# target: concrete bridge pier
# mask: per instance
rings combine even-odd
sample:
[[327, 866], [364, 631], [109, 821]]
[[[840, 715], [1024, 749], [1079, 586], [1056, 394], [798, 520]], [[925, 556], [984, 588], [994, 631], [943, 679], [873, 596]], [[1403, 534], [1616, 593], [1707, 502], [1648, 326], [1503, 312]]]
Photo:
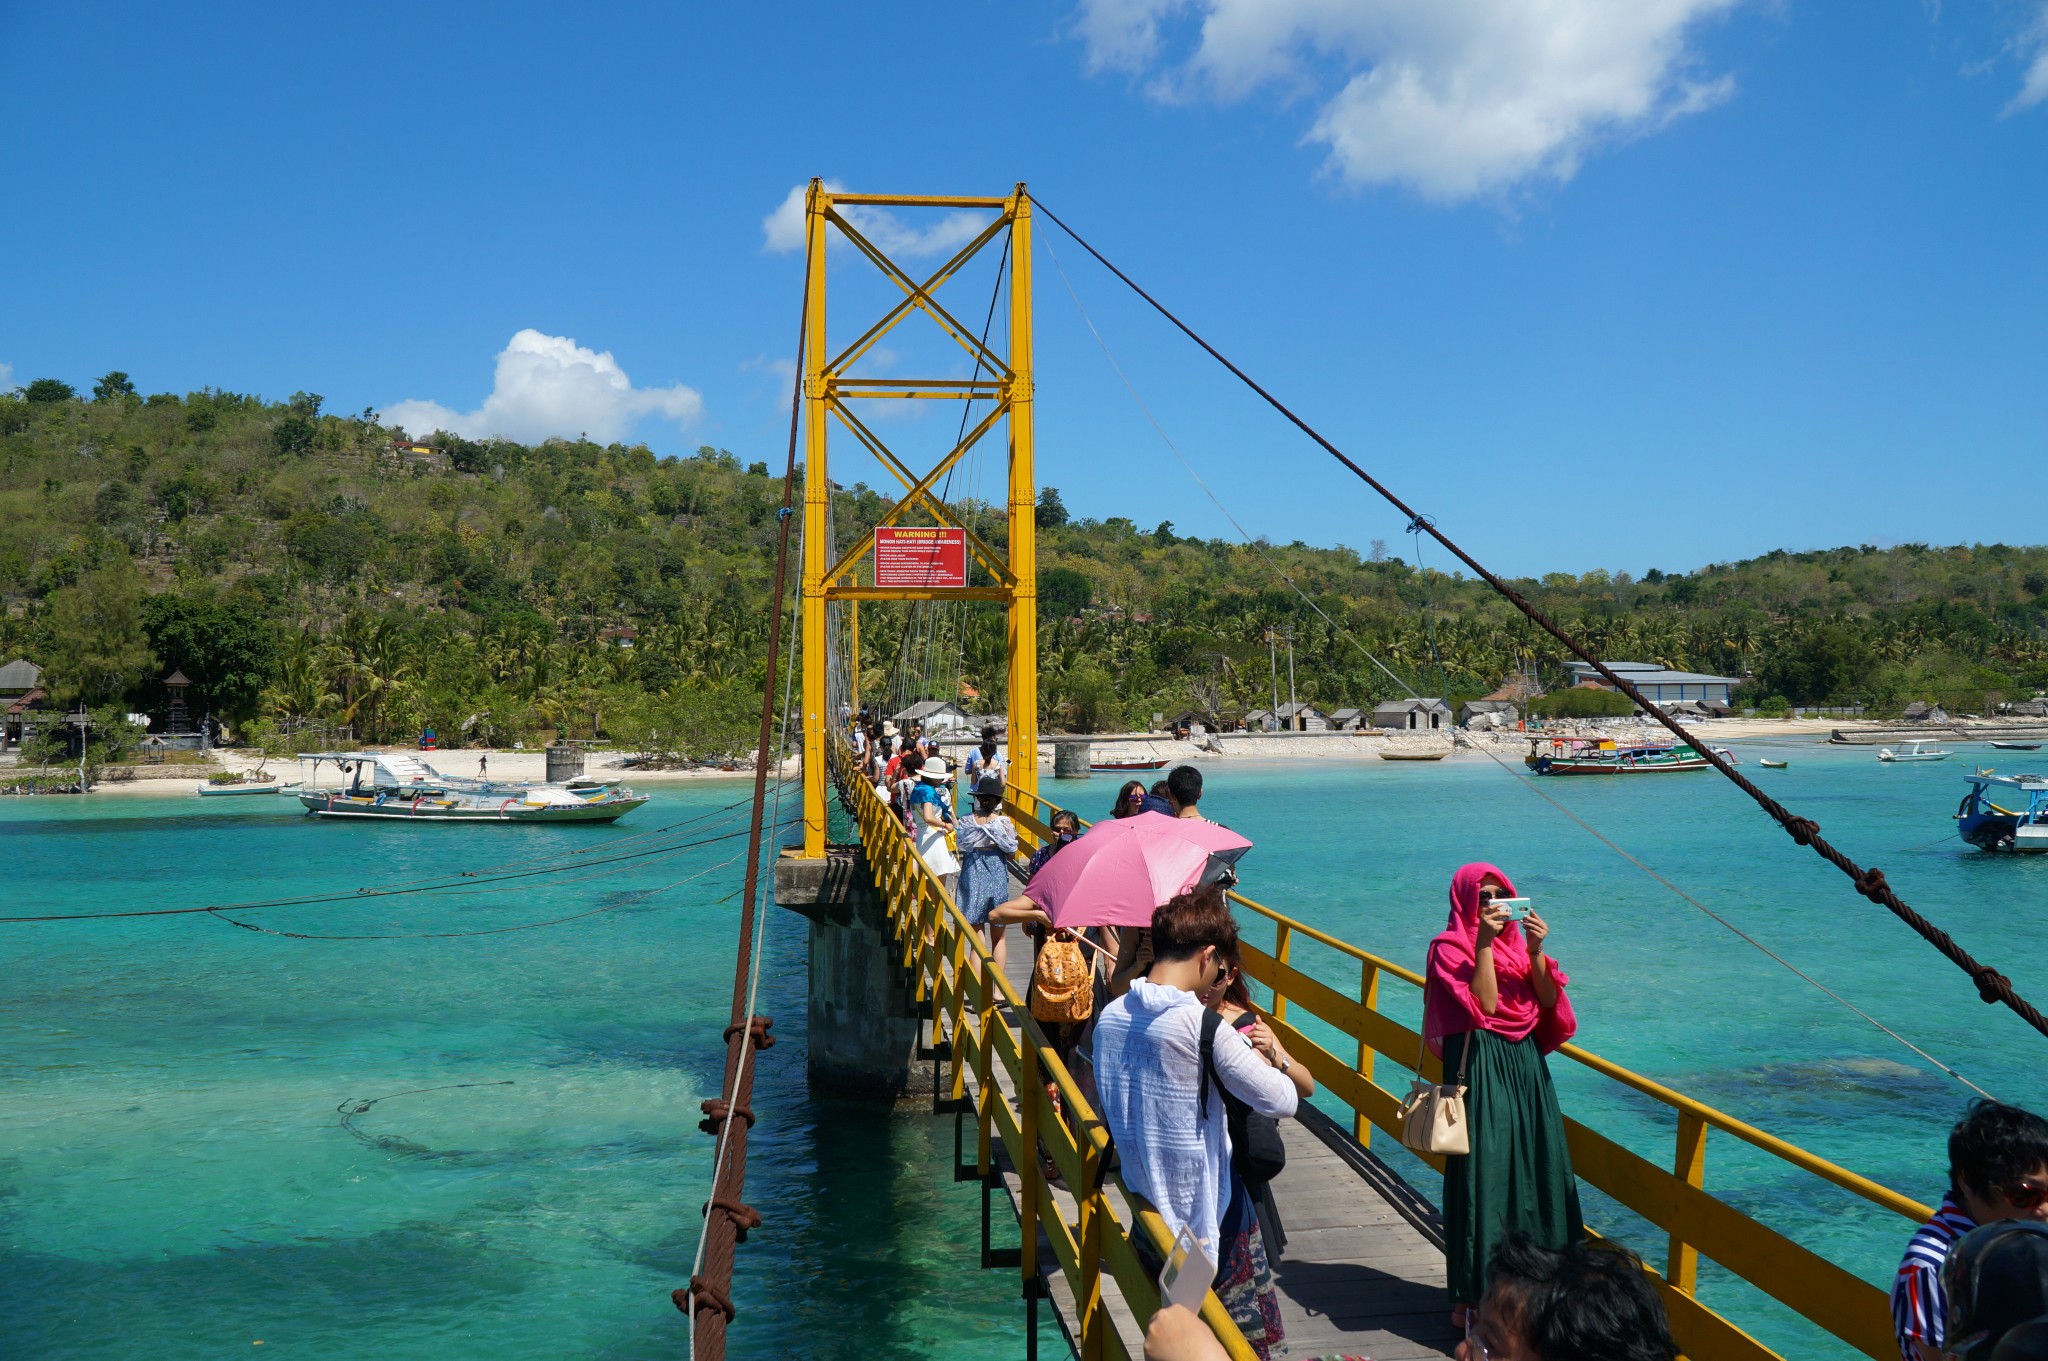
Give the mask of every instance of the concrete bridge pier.
[[897, 946], [888, 930], [885, 907], [859, 845], [830, 846], [822, 859], [802, 859], [786, 852], [775, 864], [775, 901], [808, 918], [808, 1074], [816, 1088], [847, 1094], [899, 1100], [930, 1097], [934, 1089], [931, 1063], [918, 1061], [921, 1021], [896, 963]]

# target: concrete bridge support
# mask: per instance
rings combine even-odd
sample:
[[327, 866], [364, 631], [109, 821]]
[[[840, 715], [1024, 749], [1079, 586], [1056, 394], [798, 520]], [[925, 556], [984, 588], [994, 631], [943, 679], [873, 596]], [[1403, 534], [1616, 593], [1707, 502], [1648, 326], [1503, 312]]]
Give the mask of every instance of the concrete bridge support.
[[786, 853], [775, 862], [776, 904], [803, 914], [809, 921], [808, 1072], [817, 1089], [888, 1099], [929, 1098], [933, 1090], [932, 1066], [917, 1061], [921, 1024], [896, 961], [899, 948], [889, 933], [884, 905], [859, 846], [828, 846], [823, 859], [805, 859]]

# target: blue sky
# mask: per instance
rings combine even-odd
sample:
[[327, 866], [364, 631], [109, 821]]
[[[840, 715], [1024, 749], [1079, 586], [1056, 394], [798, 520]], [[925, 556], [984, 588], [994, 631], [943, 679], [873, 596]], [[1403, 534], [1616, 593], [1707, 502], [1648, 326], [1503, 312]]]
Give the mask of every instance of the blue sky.
[[[764, 221], [810, 175], [881, 191], [1000, 194], [1018, 179], [1316, 424], [1488, 560], [1511, 572], [1676, 569], [1765, 551], [1860, 542], [2042, 541], [2048, 466], [2048, 4], [1671, 0], [1097, 0], [1052, 5], [973, 3], [881, 7], [429, 5], [0, 6], [0, 123], [10, 129], [0, 357], [16, 381], [127, 370], [144, 390], [320, 391], [332, 410], [439, 411], [475, 430], [622, 434], [675, 453], [709, 442], [780, 466], [802, 261], [770, 247]], [[1399, 520], [1043, 224], [1036, 261], [1040, 473], [1078, 513], [1234, 533], [1153, 431], [1084, 326], [1046, 246], [1166, 434], [1254, 534], [1407, 551]], [[945, 446], [952, 418], [890, 411], [880, 419], [913, 461]], [[907, 331], [885, 357], [900, 374], [958, 365]], [[834, 255], [835, 319], [883, 298]], [[943, 239], [943, 222], [892, 223], [907, 252]], [[835, 444], [835, 476], [883, 485], [884, 474]], [[963, 278], [957, 311], [982, 315], [989, 278]]]

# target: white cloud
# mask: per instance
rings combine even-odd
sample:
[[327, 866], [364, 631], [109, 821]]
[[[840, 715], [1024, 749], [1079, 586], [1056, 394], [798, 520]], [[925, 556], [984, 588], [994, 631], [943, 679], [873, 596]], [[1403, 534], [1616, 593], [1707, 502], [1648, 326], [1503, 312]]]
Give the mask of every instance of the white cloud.
[[[908, 258], [951, 253], [974, 238], [993, 220], [990, 214], [965, 211], [950, 212], [920, 231], [887, 209], [851, 205], [839, 207], [839, 213], [876, 247], [893, 258]], [[773, 253], [792, 253], [804, 249], [807, 183], [793, 187], [778, 206], [763, 218], [764, 250]], [[851, 245], [841, 233], [828, 230], [828, 248], [837, 249]], [[845, 184], [826, 180], [825, 187], [833, 193], [846, 192]]]
[[2032, 26], [2020, 36], [2015, 45], [2023, 55], [2032, 55], [2022, 81], [2021, 88], [2003, 112], [2008, 115], [2048, 102], [2048, 3], [2043, 3]]
[[530, 328], [518, 331], [497, 358], [493, 389], [478, 409], [464, 414], [432, 401], [408, 400], [384, 408], [382, 420], [421, 438], [439, 428], [471, 438], [498, 436], [532, 442], [555, 436], [571, 437], [583, 434], [605, 443], [625, 436], [642, 417], [657, 417], [685, 425], [702, 414], [701, 394], [684, 385], [636, 389], [610, 353], [581, 348], [573, 339], [547, 335]]
[[[1328, 147], [1327, 170], [1351, 185], [1398, 184], [1441, 202], [1468, 199], [1539, 180], [1567, 181], [1596, 147], [1649, 133], [1725, 100], [1733, 91], [1732, 77], [1699, 78], [1687, 39], [1700, 23], [1733, 7], [1740, 0], [1082, 0], [1075, 24], [1092, 70], [1120, 70], [1147, 76], [1146, 92], [1159, 101], [1240, 100], [1268, 84], [1323, 100], [1305, 138]], [[1200, 33], [1184, 56], [1167, 51], [1198, 16]], [[1334, 95], [1324, 93], [1333, 77], [1344, 82]]]

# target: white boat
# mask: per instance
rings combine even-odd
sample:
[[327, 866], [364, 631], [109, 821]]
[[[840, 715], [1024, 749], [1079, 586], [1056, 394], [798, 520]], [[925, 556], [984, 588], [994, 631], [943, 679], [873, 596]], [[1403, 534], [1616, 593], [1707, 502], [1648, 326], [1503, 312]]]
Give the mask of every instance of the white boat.
[[263, 781], [228, 784], [205, 783], [198, 788], [197, 793], [203, 797], [217, 797], [274, 794], [281, 792], [284, 787], [275, 778]]
[[1904, 762], [1945, 760], [1953, 754], [1925, 740], [1914, 740], [1903, 752], [1895, 752], [1889, 747], [1881, 748], [1876, 757], [1881, 762]]
[[[623, 785], [598, 781], [511, 783], [443, 775], [410, 754], [387, 752], [325, 752], [307, 754], [300, 759], [311, 762], [311, 772], [296, 795], [309, 814], [318, 817], [427, 821], [479, 821], [544, 823], [613, 821], [648, 801]], [[322, 762], [333, 762], [348, 780], [345, 786], [329, 790], [313, 788]]]
[[1783, 769], [1788, 768], [1790, 762], [1772, 760], [1768, 758], [1761, 758], [1760, 765], [1765, 768], [1772, 769]]

